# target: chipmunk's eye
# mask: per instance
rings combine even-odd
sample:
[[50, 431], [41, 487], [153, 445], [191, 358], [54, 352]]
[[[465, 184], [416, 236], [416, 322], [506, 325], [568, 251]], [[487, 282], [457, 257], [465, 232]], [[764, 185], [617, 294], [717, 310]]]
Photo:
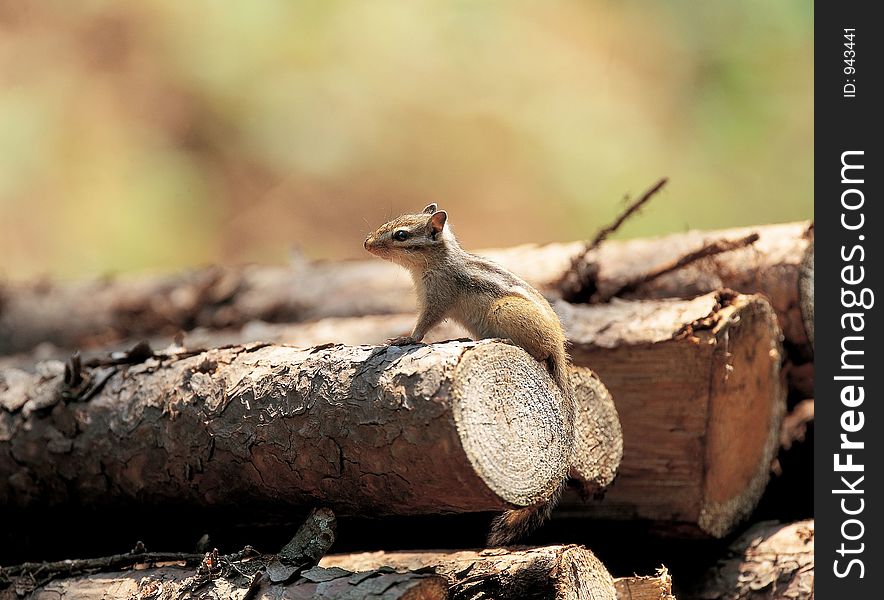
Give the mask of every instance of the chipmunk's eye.
[[407, 240], [410, 234], [405, 230], [401, 229], [393, 233], [392, 237], [395, 241], [399, 241], [401, 242]]

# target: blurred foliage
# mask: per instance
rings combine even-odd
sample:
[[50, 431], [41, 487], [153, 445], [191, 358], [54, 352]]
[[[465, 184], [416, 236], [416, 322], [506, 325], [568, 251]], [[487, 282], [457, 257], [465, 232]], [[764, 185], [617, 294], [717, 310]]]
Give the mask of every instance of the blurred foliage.
[[591, 2], [384, 0], [367, 2], [277, 0], [231, 3], [166, 0], [146, 2], [0, 0], [0, 275], [19, 277], [41, 274], [76, 276], [126, 270], [165, 269], [215, 262], [282, 262], [293, 246], [312, 257], [361, 256], [363, 235], [391, 215], [436, 201], [447, 210], [464, 246], [472, 248], [589, 237], [620, 210], [624, 194], [636, 195], [664, 174], [671, 185], [620, 233], [626, 236], [809, 218], [812, 210], [812, 4], [802, 0], [725, 2], [651, 1]]

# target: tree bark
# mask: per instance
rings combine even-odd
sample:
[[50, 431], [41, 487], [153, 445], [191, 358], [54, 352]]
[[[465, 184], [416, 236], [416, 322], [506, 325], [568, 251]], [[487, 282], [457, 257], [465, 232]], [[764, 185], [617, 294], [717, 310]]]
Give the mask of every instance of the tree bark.
[[442, 600], [449, 598], [445, 579], [437, 574], [399, 573], [382, 570], [360, 573], [352, 573], [337, 569], [314, 568], [306, 572], [295, 583], [285, 584], [263, 583], [248, 597], [248, 580], [233, 581], [223, 578], [214, 580], [192, 592], [179, 595], [182, 585], [194, 572], [174, 565], [120, 572], [102, 573], [54, 580], [24, 596], [18, 595], [13, 587], [0, 591], [0, 600], [103, 600], [107, 598], [132, 598], [158, 600], [180, 600], [201, 598], [223, 600], [243, 600], [247, 597], [256, 600]]
[[646, 519], [679, 534], [723, 537], [755, 508], [769, 478], [770, 466], [777, 449], [786, 396], [781, 377], [781, 335], [773, 309], [763, 297], [711, 293], [689, 301], [615, 302], [609, 305], [558, 305], [571, 343], [571, 355], [576, 365], [593, 366], [614, 398], [622, 425], [624, 449], [618, 477], [602, 501], [583, 506], [574, 499], [562, 505], [573, 514], [586, 514], [601, 518]]
[[812, 328], [808, 331], [806, 324], [813, 324], [813, 225], [807, 222], [792, 223], [713, 231], [693, 231], [656, 238], [639, 239], [603, 244], [575, 261], [571, 271], [563, 279], [561, 290], [564, 297], [572, 301], [588, 302], [608, 297], [625, 284], [661, 265], [667, 264], [713, 241], [739, 239], [756, 232], [760, 237], [754, 244], [703, 259], [643, 284], [623, 297], [631, 299], [687, 298], [727, 288], [748, 294], [765, 294], [775, 310], [786, 340], [807, 358], [812, 356]]
[[326, 555], [319, 564], [328, 567], [334, 566], [356, 571], [377, 569], [386, 566], [399, 570], [412, 571], [428, 568], [445, 577], [451, 587], [453, 598], [494, 598], [498, 600], [529, 600], [533, 599], [590, 600], [616, 599], [614, 581], [602, 563], [585, 546], [567, 545], [504, 550], [500, 549], [454, 551], [378, 552], [358, 554]]
[[37, 375], [14, 370], [0, 371], [0, 503], [10, 508], [72, 503], [93, 506], [136, 502], [141, 505], [246, 506], [256, 509], [326, 505], [340, 514], [417, 514], [486, 511], [530, 505], [547, 498], [570, 466], [571, 445], [562, 414], [560, 393], [542, 366], [516, 346], [487, 340], [401, 348], [329, 345], [305, 349], [257, 344], [165, 357], [151, 357], [138, 364], [75, 369], [68, 365], [67, 380], [59, 363], [45, 363]]
[[783, 524], [767, 522], [756, 524], [729, 546], [728, 553], [706, 575], [701, 584], [692, 589], [689, 596], [698, 600], [801, 600], [813, 598], [814, 563], [814, 520], [807, 520], [789, 524]]

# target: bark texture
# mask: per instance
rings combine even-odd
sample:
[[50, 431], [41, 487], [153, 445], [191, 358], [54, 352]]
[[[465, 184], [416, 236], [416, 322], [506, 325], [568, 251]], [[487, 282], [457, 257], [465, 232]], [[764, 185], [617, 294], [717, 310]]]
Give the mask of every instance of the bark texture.
[[488, 340], [401, 348], [330, 345], [304, 349], [259, 344], [147, 359], [137, 364], [84, 368], [78, 374], [58, 363], [43, 363], [36, 375], [14, 370], [0, 371], [0, 504], [15, 508], [69, 503], [94, 506], [135, 501], [143, 505], [233, 506], [245, 503], [256, 509], [324, 505], [341, 514], [418, 514], [497, 510], [536, 503], [549, 495], [569, 468], [571, 447], [561, 411], [561, 395], [544, 369], [522, 350], [508, 344]]
[[241, 578], [234, 580], [219, 578], [189, 593], [182, 593], [182, 585], [194, 571], [174, 566], [163, 566], [122, 572], [100, 573], [52, 581], [24, 596], [17, 594], [14, 588], [0, 590], [0, 600], [104, 600], [108, 598], [128, 598], [134, 600], [181, 600], [190, 599], [223, 600], [302, 600], [445, 600], [449, 597], [445, 578], [434, 574], [398, 573], [385, 569], [361, 573], [353, 573], [338, 569], [313, 568], [303, 573], [298, 580], [290, 584], [263, 583], [249, 596], [249, 580]]
[[693, 231], [656, 238], [638, 239], [604, 244], [574, 262], [573, 270], [562, 281], [563, 296], [573, 301], [590, 302], [597, 298], [607, 297], [627, 283], [655, 268], [673, 261], [713, 241], [739, 239], [756, 232], [760, 237], [755, 243], [747, 247], [705, 258], [642, 285], [624, 297], [632, 299], [649, 299], [675, 297], [691, 297], [727, 288], [749, 294], [759, 293], [767, 296], [777, 315], [786, 340], [807, 355], [812, 347], [812, 328], [809, 333], [804, 325], [813, 321], [813, 227], [807, 222], [792, 223], [713, 231]]
[[624, 451], [618, 477], [601, 502], [582, 505], [575, 500], [562, 506], [574, 512], [606, 518], [647, 519], [678, 533], [718, 537], [726, 535], [755, 508], [769, 478], [771, 462], [777, 449], [785, 405], [785, 393], [780, 370], [782, 360], [781, 335], [773, 309], [763, 297], [726, 294], [709, 294], [689, 301], [667, 300], [634, 302], [620, 301], [605, 305], [558, 305], [571, 345], [572, 358], [577, 365], [591, 366], [605, 383], [615, 401], [623, 429]]
[[[622, 455], [623, 442], [618, 415], [611, 395], [596, 375], [586, 368], [573, 368], [572, 377], [576, 399], [580, 407], [576, 419], [574, 435], [577, 439], [573, 449], [571, 476], [578, 484], [584, 495], [600, 494], [614, 480]], [[354, 344], [381, 344], [384, 340], [410, 330], [414, 316], [409, 315], [393, 315], [356, 318], [331, 318], [311, 323], [286, 325], [280, 324], [253, 323], [242, 330], [198, 330], [184, 339], [188, 348], [209, 347], [250, 344], [259, 340], [263, 343], [289, 343], [300, 347], [319, 346], [338, 340]], [[32, 372], [47, 369], [33, 355], [0, 358], [0, 373], [11, 374], [21, 370]], [[427, 337], [427, 343], [463, 338], [468, 334], [454, 324], [446, 323], [432, 331]], [[107, 350], [83, 352], [83, 363], [104, 360], [109, 355]], [[151, 340], [150, 345], [155, 348], [167, 348], [174, 342], [171, 338], [158, 337]], [[62, 352], [52, 352], [43, 359], [60, 360], [67, 358]], [[115, 349], [122, 352], [123, 345]]]
[[601, 562], [585, 547], [573, 545], [513, 549], [498, 549], [453, 551], [379, 552], [358, 554], [328, 555], [319, 564], [329, 567], [335, 566], [350, 570], [373, 570], [385, 566], [407, 571], [430, 569], [446, 578], [451, 586], [452, 597], [466, 599], [493, 598], [497, 600], [614, 600], [616, 596], [613, 579]]
[[813, 598], [814, 565], [814, 520], [807, 520], [789, 524], [769, 523], [757, 523], [731, 545], [727, 555], [712, 569], [708, 572], [702, 583], [690, 593], [690, 597], [699, 600], [805, 600]]

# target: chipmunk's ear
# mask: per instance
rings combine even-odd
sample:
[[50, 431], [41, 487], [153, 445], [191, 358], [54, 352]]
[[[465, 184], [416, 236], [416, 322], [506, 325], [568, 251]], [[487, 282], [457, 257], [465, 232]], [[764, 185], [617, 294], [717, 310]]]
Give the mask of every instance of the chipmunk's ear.
[[430, 218], [429, 224], [433, 235], [434, 236], [442, 231], [444, 227], [447, 220], [447, 213], [444, 211], [435, 211]]
[[436, 212], [437, 210], [437, 204], [435, 203], [431, 203], [424, 208], [423, 213], [428, 214], [432, 214]]

